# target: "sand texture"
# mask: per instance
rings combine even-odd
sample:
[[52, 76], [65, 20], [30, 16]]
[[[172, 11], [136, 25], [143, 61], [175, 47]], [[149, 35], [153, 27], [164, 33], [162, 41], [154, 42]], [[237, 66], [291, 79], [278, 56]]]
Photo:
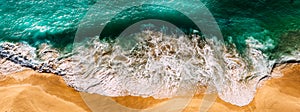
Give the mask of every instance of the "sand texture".
[[[62, 78], [53, 74], [42, 74], [29, 70], [24, 71], [2, 76], [0, 78], [0, 111], [3, 112], [47, 112], [89, 112], [94, 109], [89, 109], [82, 98], [79, 93], [72, 88], [67, 86], [62, 79]], [[264, 82], [258, 90], [254, 99], [249, 105], [241, 107], [232, 105], [232, 104], [225, 102], [218, 98], [208, 111], [211, 112], [300, 112], [300, 65], [289, 65], [278, 71], [284, 75], [279, 78], [273, 78]], [[118, 107], [112, 108], [118, 101], [120, 107], [124, 108], [127, 107], [134, 109], [147, 109], [156, 108], [162, 105], [170, 99], [156, 100], [152, 98], [145, 98], [129, 96], [112, 98], [98, 95], [93, 96], [88, 94], [90, 98], [86, 98], [85, 100], [92, 100], [96, 98], [106, 99], [104, 100], [108, 102], [94, 101], [96, 103], [89, 103], [88, 105], [95, 108], [96, 107], [101, 112], [118, 111]], [[203, 97], [202, 93], [194, 96], [192, 100], [184, 110], [184, 112], [199, 112], [200, 106]]]

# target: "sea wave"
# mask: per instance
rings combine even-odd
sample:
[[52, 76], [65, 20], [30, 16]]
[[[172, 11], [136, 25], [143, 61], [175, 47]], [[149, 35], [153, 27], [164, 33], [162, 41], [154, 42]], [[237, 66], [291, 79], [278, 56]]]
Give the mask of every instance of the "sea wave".
[[[113, 43], [101, 41], [96, 37], [90, 40], [83, 46], [74, 47], [74, 52], [69, 54], [64, 54], [46, 44], [41, 45], [38, 49], [31, 47], [25, 43], [1, 43], [1, 58], [28, 68], [34, 69], [40, 72], [54, 73], [62, 76], [68, 85], [75, 88], [76, 90], [91, 93], [95, 93], [107, 96], [124, 96], [129, 95], [136, 96], [160, 98], [168, 98], [205, 91], [198, 87], [206, 87], [209, 85], [216, 88], [209, 92], [217, 92], [221, 99], [236, 105], [243, 106], [249, 104], [252, 100], [259, 83], [265, 78], [271, 77], [271, 71], [275, 61], [266, 60], [269, 58], [259, 50], [263, 46], [267, 46], [250, 36], [246, 41], [247, 45], [244, 57], [237, 52], [234, 44], [226, 45], [215, 40], [202, 38], [196, 35], [188, 36], [184, 36], [166, 35], [160, 32], [145, 31], [131, 36], [134, 41], [134, 46], [126, 46], [123, 41], [117, 40]], [[3, 66], [8, 66], [5, 64], [1, 64], [1, 72], [9, 72], [3, 70]], [[215, 48], [216, 44], [221, 44], [222, 48]], [[220, 53], [221, 57], [217, 56], [216, 52]]]

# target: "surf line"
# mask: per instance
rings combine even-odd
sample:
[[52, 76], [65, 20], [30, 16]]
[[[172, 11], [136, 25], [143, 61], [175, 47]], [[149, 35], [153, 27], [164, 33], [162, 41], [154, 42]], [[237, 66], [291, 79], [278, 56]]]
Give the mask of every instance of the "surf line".
[[63, 71], [55, 68], [55, 65], [64, 57], [55, 59], [48, 60], [44, 62], [40, 62], [29, 58], [26, 56], [22, 55], [22, 54], [15, 51], [14, 50], [17, 46], [13, 44], [4, 44], [0, 46], [0, 58], [10, 61], [23, 67], [30, 68], [41, 73], [52, 73], [61, 76], [63, 76], [67, 74]]

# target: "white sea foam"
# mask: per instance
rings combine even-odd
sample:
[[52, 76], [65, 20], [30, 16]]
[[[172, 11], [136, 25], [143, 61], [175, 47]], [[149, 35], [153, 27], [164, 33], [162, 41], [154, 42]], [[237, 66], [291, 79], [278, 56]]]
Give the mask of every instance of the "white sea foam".
[[[112, 44], [101, 42], [96, 39], [89, 42], [87, 46], [82, 46], [77, 48], [78, 55], [75, 55], [71, 58], [79, 60], [73, 62], [72, 71], [78, 71], [78, 73], [67, 74], [64, 78], [68, 84], [80, 91], [99, 94], [109, 96], [124, 96], [129, 95], [147, 97], [151, 96], [155, 98], [168, 98], [192, 92], [194, 92], [197, 86], [203, 86], [212, 85], [217, 89], [213, 92], [218, 92], [220, 98], [226, 101], [239, 106], [247, 105], [253, 99], [257, 84], [261, 78], [269, 74], [270, 70], [270, 66], [265, 56], [257, 47], [262, 45], [252, 37], [247, 40], [248, 46], [246, 50], [247, 57], [242, 57], [236, 52], [235, 48], [227, 49], [223, 43], [217, 43], [222, 44], [223, 48], [215, 48], [216, 41], [206, 39], [206, 41], [200, 39], [200, 37], [194, 36], [190, 38], [184, 36], [178, 37], [152, 32], [145, 32], [134, 36], [136, 44], [132, 49], [123, 49], [127, 47], [117, 42]], [[219, 57], [214, 54], [218, 52], [224, 57]]]
[[[52, 69], [66, 73], [63, 77], [67, 84], [73, 87], [77, 90], [109, 96], [124, 96], [129, 95], [147, 97], [151, 96], [158, 99], [163, 98], [169, 98], [199, 92], [203, 92], [203, 90], [199, 90], [199, 86], [205, 87], [209, 85], [216, 89], [208, 92], [217, 92], [222, 100], [239, 106], [243, 106], [249, 104], [253, 98], [258, 84], [264, 76], [270, 75], [272, 64], [267, 58], [259, 49], [265, 45], [251, 37], [246, 40], [247, 46], [244, 57], [240, 56], [233, 44], [229, 50], [224, 44], [212, 39], [208, 39], [204, 40], [199, 37], [194, 35], [190, 37], [185, 36], [167, 35], [157, 32], [146, 31], [131, 36], [131, 41], [136, 43], [130, 45], [126, 43], [124, 39], [117, 39], [115, 43], [109, 43], [100, 41], [96, 38], [87, 41], [86, 45], [75, 47], [73, 55], [67, 56], [63, 56], [46, 45], [42, 45], [38, 50], [34, 49], [23, 49], [34, 54], [21, 54], [19, 55], [32, 56], [32, 60], [37, 61], [37, 63], [47, 63], [51, 62], [54, 67]], [[22, 48], [33, 48], [28, 46]], [[0, 69], [3, 69], [3, 65], [1, 65]]]
[[0, 75], [7, 75], [12, 73], [19, 72], [25, 70], [30, 68], [23, 67], [20, 65], [14, 63], [10, 61], [5, 60], [7, 59], [0, 58]]
[[[3, 50], [7, 50], [15, 52], [15, 54], [18, 54], [23, 56], [27, 56], [29, 58], [36, 58], [35, 50], [36, 50], [35, 48], [28, 45], [29, 44], [22, 43], [14, 44], [6, 42], [2, 43], [0, 43], [0, 47], [1, 46], [8, 48], [9, 49], [0, 49]], [[0, 56], [0, 74], [5, 75], [28, 69], [30, 68], [22, 67], [21, 65], [17, 64], [14, 63], [10, 61], [5, 58], [1, 58]], [[16, 46], [18, 47], [15, 47]]]

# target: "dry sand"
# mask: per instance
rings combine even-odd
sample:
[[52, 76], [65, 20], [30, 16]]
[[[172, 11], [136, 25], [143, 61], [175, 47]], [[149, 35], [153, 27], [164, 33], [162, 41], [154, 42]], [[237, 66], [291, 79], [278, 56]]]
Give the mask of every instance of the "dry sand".
[[20, 72], [6, 76], [2, 76], [0, 79], [0, 112], [86, 112], [90, 111], [81, 98], [78, 92], [71, 88], [65, 85], [65, 84], [61, 77], [50, 74], [45, 74], [37, 73], [33, 71], [29, 70], [30, 71], [26, 71]]
[[[0, 112], [8, 111], [9, 112], [42, 112], [46, 111], [53, 112], [78, 112], [91, 111], [81, 98], [80, 93], [71, 88], [66, 86], [61, 77], [50, 74], [43, 74], [34, 72], [29, 70], [30, 71], [25, 71], [0, 77]], [[209, 112], [281, 112], [300, 112], [300, 65], [296, 65], [294, 66], [288, 66], [280, 71], [285, 75], [280, 78], [274, 78], [267, 81], [259, 88], [253, 101], [249, 105], [242, 107], [235, 106], [225, 102], [218, 98], [209, 110]], [[150, 98], [132, 97], [134, 96], [111, 98], [97, 95], [100, 98], [118, 102], [121, 106], [139, 109], [154, 108], [165, 103], [169, 99], [157, 100]], [[186, 112], [199, 112], [199, 108], [203, 95], [196, 95], [184, 110]], [[93, 104], [89, 104], [101, 110], [98, 112], [106, 112], [112, 108], [106, 107], [102, 107], [95, 103]], [[92, 95], [91, 100], [95, 98]], [[104, 105], [113, 105], [108, 103]], [[113, 109], [118, 111], [118, 108]]]

